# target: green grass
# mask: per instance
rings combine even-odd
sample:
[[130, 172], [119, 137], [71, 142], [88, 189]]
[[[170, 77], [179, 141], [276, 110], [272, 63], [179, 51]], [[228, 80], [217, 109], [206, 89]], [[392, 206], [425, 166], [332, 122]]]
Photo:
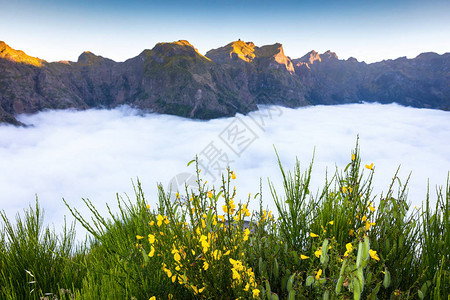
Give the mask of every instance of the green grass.
[[[152, 299], [248, 299], [450, 299], [450, 226], [449, 213], [450, 181], [447, 177], [447, 185], [436, 189], [435, 199], [429, 191], [421, 207], [410, 207], [407, 198], [407, 179], [403, 185], [396, 174], [383, 194], [374, 196], [372, 182], [375, 167], [362, 165], [358, 144], [349, 156], [349, 164], [342, 170], [337, 170], [331, 178], [326, 178], [323, 189], [315, 195], [311, 193], [312, 162], [304, 169], [297, 163], [292, 171], [285, 170], [279, 160], [283, 183], [281, 190], [268, 181], [277, 212], [264, 210], [261, 192], [240, 201], [236, 197], [234, 182], [239, 180], [239, 173], [230, 171], [223, 176], [221, 186], [211, 187], [202, 179], [197, 165], [198, 188], [194, 191], [187, 189], [174, 198], [159, 185], [158, 202], [150, 204], [145, 198], [140, 183], [135, 184], [135, 197], [117, 197], [118, 212], [101, 215], [88, 199], [82, 199], [93, 215], [89, 221], [74, 207], [66, 203], [72, 215], [89, 233], [89, 237], [84, 244], [76, 244], [73, 224], [56, 231], [44, 225], [43, 213], [37, 201], [11, 222], [4, 212], [0, 212], [0, 299]], [[252, 212], [246, 208], [253, 201], [259, 201], [259, 209]]]

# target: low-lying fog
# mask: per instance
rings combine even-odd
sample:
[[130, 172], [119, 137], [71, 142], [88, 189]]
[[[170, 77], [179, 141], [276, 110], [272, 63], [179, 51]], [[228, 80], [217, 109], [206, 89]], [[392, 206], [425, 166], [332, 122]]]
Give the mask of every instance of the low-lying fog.
[[228, 163], [237, 176], [235, 182], [240, 200], [245, 200], [250, 191], [253, 195], [259, 191], [259, 182], [262, 177], [264, 204], [273, 210], [275, 206], [267, 184], [268, 177], [279, 186], [281, 177], [274, 148], [275, 146], [286, 169], [292, 169], [297, 156], [304, 170], [308, 166], [315, 148], [315, 163], [313, 169], [313, 185], [316, 189], [324, 184], [325, 172], [334, 173], [335, 167], [344, 168], [350, 160], [359, 133], [362, 165], [375, 163], [375, 193], [386, 191], [397, 168], [401, 164], [400, 179], [404, 182], [410, 172], [409, 201], [420, 207], [425, 198], [428, 181], [435, 202], [435, 185], [445, 185], [450, 167], [450, 112], [404, 107], [394, 104], [355, 104], [334, 106], [319, 106], [291, 109], [274, 106], [263, 108], [246, 116], [205, 121], [190, 120], [168, 115], [142, 114], [127, 107], [110, 110], [66, 111], [51, 111], [19, 116], [19, 120], [32, 126], [21, 128], [5, 125], [0, 125], [0, 207], [12, 219], [37, 198], [45, 211], [45, 224], [53, 223], [58, 232], [66, 214], [71, 221], [70, 213], [63, 203], [62, 198], [81, 211], [86, 211], [80, 198], [89, 198], [102, 212], [106, 212], [105, 202], [115, 207], [116, 194], [133, 196], [132, 181], [139, 177], [150, 206], [157, 207], [157, 183], [183, 189], [183, 181], [194, 172], [194, 166], [185, 166], [197, 153], [203, 164], [202, 172], [208, 183], [218, 185], [220, 181], [218, 174]]

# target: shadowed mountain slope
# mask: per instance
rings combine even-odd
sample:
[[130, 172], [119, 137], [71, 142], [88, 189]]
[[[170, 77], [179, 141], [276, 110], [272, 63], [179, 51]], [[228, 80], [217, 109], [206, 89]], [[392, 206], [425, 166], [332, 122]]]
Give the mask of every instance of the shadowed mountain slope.
[[258, 108], [256, 104], [276, 104], [291, 107], [319, 104], [332, 104], [353, 103], [362, 101], [388, 103], [395, 102], [405, 105], [450, 110], [450, 54], [424, 53], [413, 59], [402, 58], [370, 64], [359, 62], [355, 59], [339, 60], [335, 53], [328, 51], [322, 54], [312, 51], [298, 59], [291, 59], [284, 54], [283, 47], [279, 43], [258, 47], [251, 42], [236, 41], [202, 55], [187, 41], [182, 40], [171, 43], [159, 43], [151, 50], [147, 49], [137, 56], [124, 62], [118, 62], [87, 52], [82, 53], [76, 62], [47, 62], [11, 48], [5, 42], [0, 42], [0, 121], [18, 125], [15, 114], [32, 113], [48, 109], [63, 109], [67, 108], [84, 109], [96, 107], [111, 108], [124, 104], [150, 111], [177, 115], [190, 118], [207, 119], [230, 116], [240, 113], [247, 113]]

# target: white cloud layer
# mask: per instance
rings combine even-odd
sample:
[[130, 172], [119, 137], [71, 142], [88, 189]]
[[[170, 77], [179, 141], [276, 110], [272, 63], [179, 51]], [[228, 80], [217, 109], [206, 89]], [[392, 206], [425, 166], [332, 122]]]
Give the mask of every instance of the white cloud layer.
[[[157, 201], [157, 183], [161, 182], [165, 187], [178, 174], [194, 172], [194, 167], [185, 165], [198, 153], [206, 164], [207, 153], [213, 159], [228, 157], [237, 176], [238, 198], [245, 200], [250, 191], [253, 195], [259, 191], [259, 178], [263, 179], [264, 204], [274, 210], [273, 201], [267, 185], [268, 177], [279, 186], [281, 178], [274, 150], [275, 146], [285, 167], [292, 170], [296, 156], [304, 169], [308, 166], [315, 148], [315, 162], [313, 170], [313, 184], [316, 188], [323, 185], [326, 169], [333, 173], [335, 166], [342, 168], [350, 161], [350, 155], [359, 133], [362, 163], [374, 163], [376, 170], [374, 179], [376, 192], [386, 191], [397, 168], [401, 164], [400, 177], [404, 182], [410, 171], [409, 200], [418, 207], [425, 199], [428, 178], [433, 195], [435, 185], [445, 185], [450, 166], [450, 112], [402, 107], [398, 105], [356, 104], [335, 106], [320, 106], [292, 109], [271, 106], [245, 116], [205, 121], [190, 120], [172, 116], [151, 114], [143, 115], [127, 107], [112, 110], [64, 111], [52, 111], [20, 116], [20, 121], [34, 126], [22, 128], [0, 125], [0, 206], [11, 219], [34, 201], [37, 194], [46, 216], [45, 223], [54, 225], [58, 231], [66, 214], [71, 221], [70, 213], [63, 204], [62, 198], [81, 211], [86, 211], [80, 198], [89, 198], [102, 212], [106, 213], [105, 202], [115, 208], [116, 194], [133, 196], [131, 180], [139, 177], [148, 201], [155, 208]], [[209, 183], [220, 184], [212, 176], [204, 174]]]

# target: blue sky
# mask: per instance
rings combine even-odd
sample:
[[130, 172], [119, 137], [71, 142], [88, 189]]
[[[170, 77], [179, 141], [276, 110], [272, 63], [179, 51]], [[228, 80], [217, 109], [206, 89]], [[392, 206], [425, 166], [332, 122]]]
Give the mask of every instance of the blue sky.
[[433, 0], [425, 1], [394, 1], [337, 1], [294, 1], [234, 0], [149, 1], [81, 0], [77, 1], [57, 0], [0, 0], [0, 38], [14, 48], [49, 61], [74, 60], [84, 51], [88, 50], [100, 55], [119, 61], [136, 56], [144, 49], [151, 49], [157, 42], [187, 39], [203, 54], [210, 49], [219, 47], [239, 38], [246, 41], [252, 41], [259, 46], [279, 42], [283, 44], [286, 54], [292, 58], [298, 58], [313, 49], [321, 53], [327, 50], [335, 51], [340, 58], [356, 57], [360, 61], [373, 62], [402, 56], [413, 57], [422, 52], [434, 51], [441, 54], [450, 51], [450, 1]]

